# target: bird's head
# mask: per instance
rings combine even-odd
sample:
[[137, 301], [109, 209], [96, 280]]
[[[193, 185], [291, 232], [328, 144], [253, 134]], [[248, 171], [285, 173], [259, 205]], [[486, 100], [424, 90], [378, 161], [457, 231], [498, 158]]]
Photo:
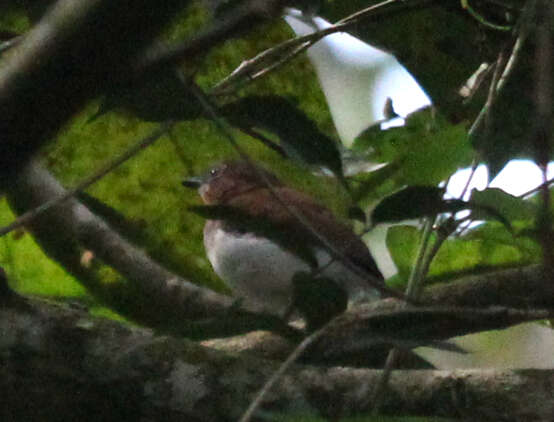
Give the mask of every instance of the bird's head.
[[282, 186], [280, 180], [272, 173], [258, 166], [255, 166], [245, 161], [225, 161], [210, 168], [204, 175], [185, 179], [182, 183], [185, 187], [197, 189], [204, 202], [209, 205], [224, 204], [234, 197], [243, 193], [259, 188], [263, 188], [267, 187], [266, 180], [274, 186]]

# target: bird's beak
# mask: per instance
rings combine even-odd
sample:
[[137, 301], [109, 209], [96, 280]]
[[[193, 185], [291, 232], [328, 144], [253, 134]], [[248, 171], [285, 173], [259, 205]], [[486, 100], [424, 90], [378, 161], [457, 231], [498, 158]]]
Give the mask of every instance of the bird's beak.
[[202, 185], [203, 181], [201, 177], [196, 176], [196, 177], [187, 178], [183, 180], [182, 179], [182, 184], [184, 187], [196, 189], [200, 187]]

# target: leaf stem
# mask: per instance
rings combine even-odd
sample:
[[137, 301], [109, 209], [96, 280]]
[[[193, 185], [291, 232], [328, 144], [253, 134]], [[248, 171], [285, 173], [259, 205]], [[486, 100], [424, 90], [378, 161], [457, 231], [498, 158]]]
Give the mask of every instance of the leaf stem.
[[[434, 254], [428, 253], [429, 245], [436, 217], [427, 217], [424, 223], [421, 243], [413, 266], [409, 277], [408, 284], [405, 294], [408, 299], [412, 299], [416, 301], [421, 291], [422, 282], [431, 261], [438, 250], [435, 246], [438, 242], [437, 240], [430, 251]], [[388, 355], [379, 381], [374, 390], [372, 415], [377, 415], [382, 407], [384, 397], [390, 377], [398, 359], [399, 355], [399, 348], [392, 348]]]

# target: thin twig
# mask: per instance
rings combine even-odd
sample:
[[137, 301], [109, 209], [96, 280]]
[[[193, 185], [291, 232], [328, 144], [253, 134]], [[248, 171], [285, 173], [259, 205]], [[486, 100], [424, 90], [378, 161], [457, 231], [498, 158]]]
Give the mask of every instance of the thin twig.
[[157, 70], [179, 65], [185, 60], [205, 54], [213, 47], [228, 39], [248, 31], [257, 25], [268, 20], [268, 18], [277, 17], [281, 13], [282, 1], [278, 0], [270, 0], [262, 2], [251, 0], [238, 5], [224, 20], [218, 22], [202, 32], [196, 37], [179, 44], [163, 49], [157, 46], [135, 63], [133, 76], [138, 77], [148, 74], [154, 74]]
[[530, 190], [518, 196], [520, 198], [524, 198], [529, 196], [539, 191], [545, 187], [549, 187], [550, 185], [554, 184], [554, 178], [552, 178]]
[[[523, 18], [520, 27], [519, 34], [515, 42], [508, 60], [501, 74], [499, 74], [500, 61], [501, 55], [498, 56], [487, 100], [468, 132], [469, 137], [473, 136], [480, 127], [484, 119], [489, 113], [494, 101], [494, 98], [500, 93], [512, 72], [519, 57], [521, 49], [528, 35], [528, 26]], [[526, 17], [526, 13], [524, 13], [524, 17]]]
[[[218, 95], [227, 94], [237, 89], [246, 82], [250, 82], [263, 76], [285, 64], [323, 38], [328, 35], [339, 32], [343, 32], [356, 25], [363, 20], [374, 16], [378, 12], [385, 12], [390, 10], [385, 6], [396, 5], [400, 5], [404, 7], [408, 4], [400, 0], [387, 0], [366, 8], [344, 18], [331, 27], [316, 31], [310, 34], [294, 38], [286, 41], [274, 47], [268, 49], [248, 60], [243, 61], [232, 73], [217, 84], [210, 93], [210, 95]], [[418, 0], [410, 3], [409, 6], [416, 4], [431, 2], [433, 0]]]
[[472, 180], [476, 172], [476, 170], [478, 166], [478, 161], [474, 157], [471, 167], [470, 175], [469, 175], [465, 185], [459, 197], [462, 201], [464, 197], [468, 190]]
[[382, 8], [388, 5], [399, 2], [399, 0], [387, 0], [382, 2], [381, 2], [358, 11], [338, 21], [337, 24], [348, 23], [357, 23], [362, 19], [367, 18], [371, 14], [377, 10]]
[[486, 122], [486, 127], [490, 127], [490, 113], [497, 91], [497, 83], [500, 77], [500, 70], [502, 66], [504, 55], [500, 52], [494, 65], [494, 70], [491, 82], [490, 84], [486, 101], [472, 125], [468, 131], [468, 138], [474, 136], [477, 131], [481, 128], [483, 122]]
[[470, 15], [480, 23], [485, 26], [492, 29], [502, 31], [508, 31], [512, 29], [512, 26], [506, 25], [501, 25], [493, 23], [489, 21], [482, 16], [469, 5], [468, 0], [461, 0], [461, 5], [463, 9], [467, 10]]
[[265, 136], [255, 129], [244, 125], [241, 125], [237, 127], [244, 133], [248, 135], [253, 138], [257, 139], [266, 146], [271, 149], [278, 153], [282, 157], [287, 159], [288, 155], [284, 149], [279, 145]]
[[425, 220], [422, 236], [421, 244], [409, 278], [406, 291], [406, 295], [416, 299], [420, 292], [420, 285], [425, 275], [424, 268], [424, 258], [426, 257], [433, 230], [433, 226], [435, 218], [427, 217]]
[[281, 379], [286, 371], [294, 364], [305, 350], [323, 335], [334, 320], [334, 318], [318, 330], [314, 332], [304, 339], [292, 352], [287, 358], [272, 375], [258, 392], [248, 407], [239, 420], [239, 422], [249, 422], [257, 409], [260, 407], [264, 398], [277, 381]]
[[497, 93], [501, 91], [507, 81], [509, 76], [515, 67], [518, 58], [522, 47], [526, 39], [527, 35], [527, 30], [523, 28], [519, 35], [514, 44], [514, 47], [502, 74], [498, 80], [497, 87]]
[[[440, 248], [450, 233], [445, 233], [440, 228], [436, 231], [437, 233], [437, 237], [434, 242], [431, 248], [427, 250], [425, 255], [423, 259], [423, 263], [421, 267], [421, 271], [422, 277], [426, 276], [429, 272], [430, 266], [433, 260], [437, 254]], [[422, 283], [417, 284], [417, 290], [415, 290], [415, 298], [419, 298], [421, 294], [422, 290]]]
[[55, 197], [35, 208], [26, 212], [21, 215], [8, 225], [0, 228], [0, 237], [17, 228], [29, 223], [35, 218], [53, 207], [71, 198], [78, 193], [86, 189], [92, 185], [129, 159], [153, 143], [168, 131], [174, 123], [172, 120], [161, 124], [159, 128], [146, 137], [142, 139], [126, 151], [120, 156], [112, 161], [102, 168], [76, 185], [73, 189], [68, 190], [61, 196]]
[[455, 237], [459, 237], [465, 234], [467, 231], [471, 226], [475, 220], [470, 216], [461, 219], [457, 221], [457, 226], [458, 226], [454, 235]]
[[[210, 91], [210, 95], [220, 95], [228, 93], [235, 89], [229, 89], [234, 85], [238, 86], [242, 84], [244, 79], [248, 81], [252, 81], [285, 63], [330, 33], [336, 32], [336, 28], [327, 28], [327, 29], [303, 36], [288, 40], [274, 47], [268, 49], [248, 60], [243, 61], [232, 73], [221, 81]], [[258, 69], [265, 65], [268, 61], [269, 63], [268, 67]]]
[[[433, 230], [433, 226], [435, 218], [428, 217], [425, 220], [420, 247], [410, 274], [407, 287], [405, 294], [407, 298], [417, 300], [421, 290], [420, 286], [425, 274], [424, 270], [426, 267], [424, 263]], [[396, 347], [391, 349], [388, 355], [379, 381], [375, 387], [373, 397], [373, 404], [372, 415], [378, 414], [384, 401], [384, 397], [390, 377], [398, 359], [400, 351]]]

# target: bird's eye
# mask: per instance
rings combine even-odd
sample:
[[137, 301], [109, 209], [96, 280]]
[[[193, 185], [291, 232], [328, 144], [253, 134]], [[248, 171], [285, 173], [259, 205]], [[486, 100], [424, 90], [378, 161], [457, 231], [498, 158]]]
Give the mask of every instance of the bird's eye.
[[218, 168], [214, 168], [209, 171], [209, 172], [212, 177], [217, 175], [219, 171], [219, 169]]

